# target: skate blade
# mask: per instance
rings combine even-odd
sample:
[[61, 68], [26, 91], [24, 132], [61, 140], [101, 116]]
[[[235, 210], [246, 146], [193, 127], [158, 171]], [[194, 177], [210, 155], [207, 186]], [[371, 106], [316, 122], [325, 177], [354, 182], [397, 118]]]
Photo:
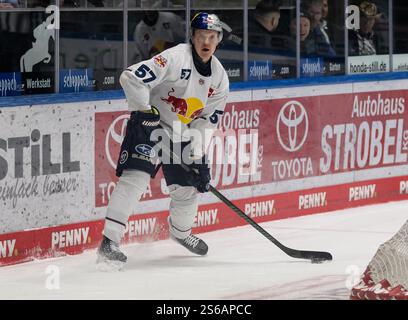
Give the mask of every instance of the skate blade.
[[99, 255], [98, 256], [96, 263], [97, 270], [103, 272], [114, 272], [123, 271], [125, 263], [120, 261], [117, 261], [109, 260]]

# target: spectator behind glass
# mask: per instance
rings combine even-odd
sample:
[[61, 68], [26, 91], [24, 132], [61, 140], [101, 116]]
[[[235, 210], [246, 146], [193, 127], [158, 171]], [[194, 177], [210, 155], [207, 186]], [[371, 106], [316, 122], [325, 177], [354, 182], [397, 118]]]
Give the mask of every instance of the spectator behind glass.
[[[316, 55], [314, 43], [309, 37], [311, 29], [311, 18], [307, 15], [301, 11], [300, 16], [300, 51], [302, 56]], [[291, 51], [296, 52], [296, 41], [297, 21], [296, 17], [292, 17], [290, 24], [290, 31], [291, 35], [290, 48]]]
[[315, 54], [320, 56], [327, 57], [335, 57], [336, 53], [330, 42], [330, 40], [327, 34], [325, 35], [322, 31], [322, 27], [321, 25], [323, 17], [323, 0], [303, 0], [301, 8], [304, 14], [310, 17], [311, 25], [311, 30], [308, 41], [313, 42], [314, 50]]
[[324, 20], [328, 20], [327, 19], [328, 16], [329, 10], [328, 0], [323, 0], [322, 3], [322, 21]]
[[328, 20], [329, 6], [328, 1], [330, 0], [322, 0], [322, 18], [321, 18], [319, 26], [322, 33], [325, 38], [326, 42], [333, 46], [332, 42], [330, 38], [330, 33]]
[[377, 35], [374, 30], [375, 25], [377, 20], [381, 17], [382, 14], [378, 12], [377, 6], [373, 3], [365, 1], [360, 4], [360, 30], [349, 30], [348, 34], [349, 38], [349, 56], [356, 56], [375, 55], [379, 53], [379, 39]]
[[18, 0], [0, 0], [0, 9], [8, 9], [17, 8], [19, 7], [19, 3]]
[[273, 0], [262, 0], [257, 3], [256, 7], [252, 15], [249, 16], [248, 23], [248, 41], [249, 47], [271, 48], [271, 44], [273, 37], [273, 33], [278, 26], [280, 18], [280, 9], [281, 1]]
[[143, 19], [138, 23], [135, 29], [133, 37], [134, 37], [136, 54], [136, 62], [143, 60], [146, 60], [163, 51], [180, 43], [185, 42], [185, 21], [179, 16], [172, 12], [164, 12], [156, 10], [150, 10], [148, 11], [144, 11]]

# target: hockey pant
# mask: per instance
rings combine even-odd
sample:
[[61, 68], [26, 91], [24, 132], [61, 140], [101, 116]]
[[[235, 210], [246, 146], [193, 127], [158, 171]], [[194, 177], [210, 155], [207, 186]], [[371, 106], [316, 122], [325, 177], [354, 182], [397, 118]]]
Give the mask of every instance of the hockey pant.
[[[124, 170], [111, 196], [109, 201], [103, 234], [108, 238], [116, 243], [120, 243], [122, 237], [129, 217], [136, 208], [139, 201], [142, 195], [146, 190], [150, 179], [150, 174], [139, 170]], [[170, 211], [169, 225], [171, 234], [175, 237], [181, 239], [187, 238], [191, 234], [191, 230], [198, 207], [197, 190], [194, 186], [184, 186], [177, 184], [172, 184], [167, 181], [171, 199], [169, 211]]]

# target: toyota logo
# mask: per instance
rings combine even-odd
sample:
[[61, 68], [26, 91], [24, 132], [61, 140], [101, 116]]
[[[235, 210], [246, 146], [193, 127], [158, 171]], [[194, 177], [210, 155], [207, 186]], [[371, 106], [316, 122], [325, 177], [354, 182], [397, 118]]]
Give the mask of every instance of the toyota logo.
[[279, 141], [281, 145], [286, 151], [291, 152], [296, 152], [302, 147], [306, 140], [308, 133], [308, 119], [306, 111], [303, 105], [296, 101], [290, 101], [283, 106], [278, 116], [277, 123], [277, 133]]
[[[126, 131], [127, 123], [130, 116], [125, 114], [118, 117], [112, 122], [107, 131], [105, 139], [105, 151], [108, 161], [112, 168], [116, 169], [117, 163], [113, 159], [111, 149], [114, 145], [111, 140], [116, 143], [120, 145], [122, 144]], [[122, 153], [120, 161], [127, 161], [127, 156]]]

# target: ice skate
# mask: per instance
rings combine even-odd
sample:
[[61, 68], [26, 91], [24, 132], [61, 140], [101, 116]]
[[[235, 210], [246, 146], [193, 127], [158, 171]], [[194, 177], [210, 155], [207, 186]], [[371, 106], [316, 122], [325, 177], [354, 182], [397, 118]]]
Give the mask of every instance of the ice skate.
[[202, 240], [195, 236], [196, 235], [190, 234], [187, 238], [183, 239], [179, 239], [177, 238], [172, 235], [169, 237], [179, 243], [193, 253], [201, 256], [206, 255], [208, 251], [208, 247], [206, 243]]
[[100, 246], [98, 249], [97, 254], [98, 257], [97, 260], [98, 269], [102, 271], [122, 270], [125, 263], [126, 263], [127, 259], [126, 255], [121, 252], [118, 245], [114, 242], [104, 236]]

